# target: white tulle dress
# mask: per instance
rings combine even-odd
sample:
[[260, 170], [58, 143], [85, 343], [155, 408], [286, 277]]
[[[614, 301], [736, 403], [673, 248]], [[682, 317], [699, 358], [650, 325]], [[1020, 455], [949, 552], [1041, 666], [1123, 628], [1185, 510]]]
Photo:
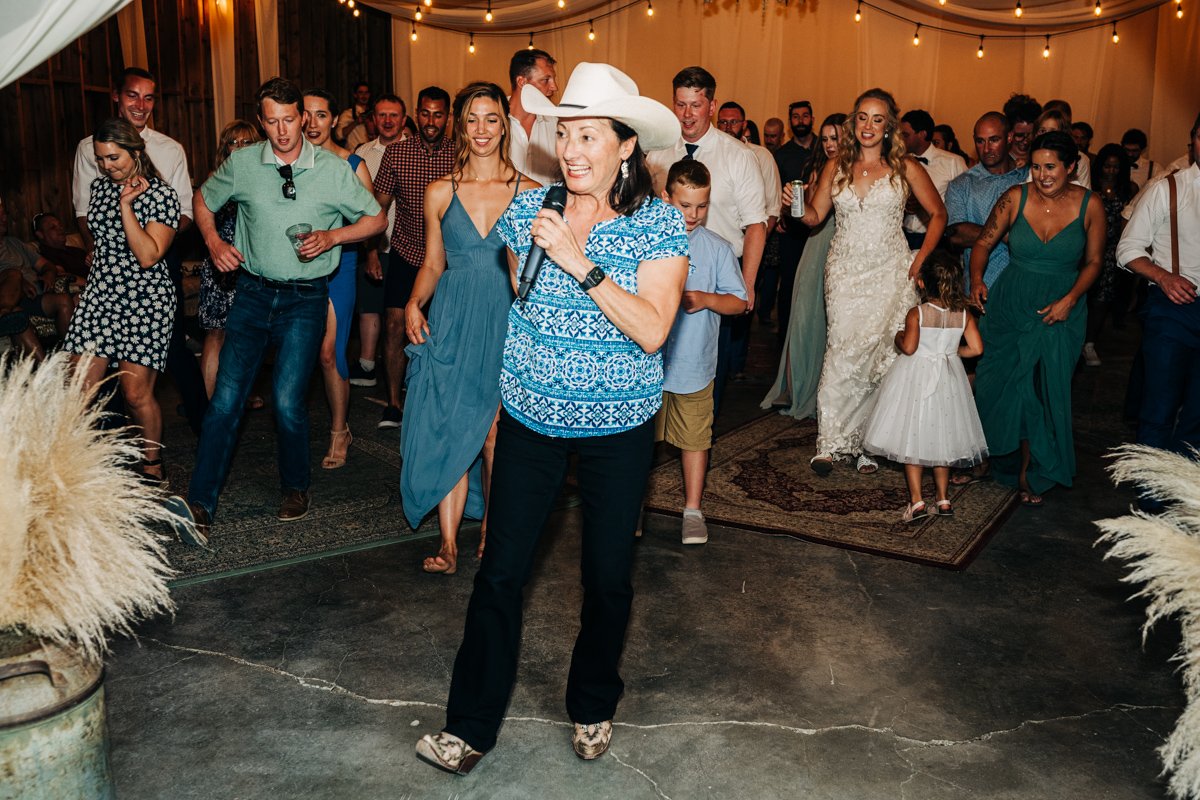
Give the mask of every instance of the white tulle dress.
[[966, 320], [966, 311], [948, 311], [930, 302], [917, 306], [920, 317], [920, 336], [917, 349], [911, 356], [900, 354], [881, 384], [873, 411], [864, 432], [864, 450], [899, 463], [935, 466], [968, 467], [981, 463], [987, 456], [986, 442], [969, 383], [958, 350]]

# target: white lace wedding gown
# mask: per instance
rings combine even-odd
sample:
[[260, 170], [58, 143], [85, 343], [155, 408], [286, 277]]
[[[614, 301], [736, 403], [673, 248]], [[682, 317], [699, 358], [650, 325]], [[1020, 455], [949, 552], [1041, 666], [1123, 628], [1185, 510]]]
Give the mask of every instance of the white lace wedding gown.
[[887, 176], [872, 183], [864, 198], [859, 198], [850, 182], [835, 194], [836, 228], [826, 264], [825, 296], [827, 319], [827, 343], [817, 399], [817, 451], [838, 457], [861, 454], [864, 427], [873, 409], [877, 388], [896, 356], [893, 334], [903, 326], [905, 315], [917, 302], [913, 282], [907, 279], [913, 256], [902, 232], [905, 195]]

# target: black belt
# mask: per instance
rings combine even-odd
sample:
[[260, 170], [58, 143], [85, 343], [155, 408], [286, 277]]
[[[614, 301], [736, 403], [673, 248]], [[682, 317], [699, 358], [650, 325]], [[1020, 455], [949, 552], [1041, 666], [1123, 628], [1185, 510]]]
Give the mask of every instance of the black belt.
[[312, 279], [277, 281], [253, 274], [243, 269], [240, 275], [264, 287], [276, 289], [315, 288], [322, 288], [328, 285], [328, 277], [324, 276]]

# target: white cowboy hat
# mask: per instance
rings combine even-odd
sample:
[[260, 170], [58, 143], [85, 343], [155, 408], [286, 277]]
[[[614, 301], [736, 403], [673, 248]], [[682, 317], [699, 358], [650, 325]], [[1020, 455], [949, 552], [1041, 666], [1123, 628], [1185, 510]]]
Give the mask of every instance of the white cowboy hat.
[[624, 73], [609, 64], [581, 62], [574, 69], [563, 92], [560, 104], [556, 106], [531, 84], [522, 87], [521, 104], [526, 111], [542, 116], [560, 118], [605, 117], [620, 121], [634, 130], [643, 151], [657, 150], [675, 145], [681, 135], [680, 125], [673, 112], [659, 102], [639, 95], [636, 83]]

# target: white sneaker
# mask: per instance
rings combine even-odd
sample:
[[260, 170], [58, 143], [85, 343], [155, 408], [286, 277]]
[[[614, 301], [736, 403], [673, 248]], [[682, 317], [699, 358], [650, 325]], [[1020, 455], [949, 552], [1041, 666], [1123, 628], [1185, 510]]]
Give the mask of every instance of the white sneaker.
[[1102, 363], [1096, 352], [1094, 343], [1086, 342], [1082, 351], [1085, 364], [1090, 367], [1099, 367]]
[[702, 545], [708, 541], [708, 532], [704, 517], [699, 509], [685, 509], [683, 513], [682, 528], [682, 545]]

